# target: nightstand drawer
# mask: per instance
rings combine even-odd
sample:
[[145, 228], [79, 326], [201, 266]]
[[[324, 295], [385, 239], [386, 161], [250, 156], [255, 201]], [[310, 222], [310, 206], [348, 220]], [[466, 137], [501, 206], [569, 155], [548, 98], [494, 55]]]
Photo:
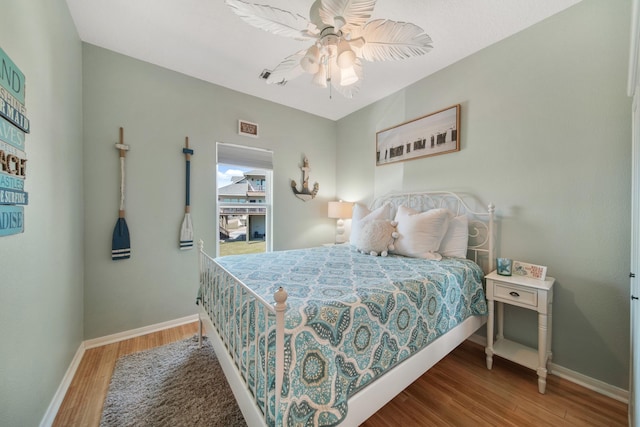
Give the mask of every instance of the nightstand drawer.
[[504, 301], [516, 302], [520, 304], [535, 307], [538, 305], [537, 291], [522, 287], [506, 283], [496, 281], [494, 284], [494, 297]]

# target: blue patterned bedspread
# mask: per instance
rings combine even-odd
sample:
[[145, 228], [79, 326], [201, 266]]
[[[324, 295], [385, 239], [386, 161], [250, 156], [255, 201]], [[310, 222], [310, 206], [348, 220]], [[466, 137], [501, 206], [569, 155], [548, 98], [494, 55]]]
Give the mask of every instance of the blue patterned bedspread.
[[[280, 408], [282, 417], [274, 424], [315, 426], [339, 424], [346, 414], [348, 398], [381, 375], [472, 315], [486, 315], [487, 309], [482, 283], [483, 272], [470, 260], [445, 258], [441, 262], [397, 256], [377, 257], [361, 254], [347, 245], [217, 258], [216, 262], [268, 301], [273, 301], [273, 293], [281, 286], [288, 292], [285, 320], [285, 351], [287, 362]], [[248, 353], [255, 354], [255, 348], [247, 348]]]

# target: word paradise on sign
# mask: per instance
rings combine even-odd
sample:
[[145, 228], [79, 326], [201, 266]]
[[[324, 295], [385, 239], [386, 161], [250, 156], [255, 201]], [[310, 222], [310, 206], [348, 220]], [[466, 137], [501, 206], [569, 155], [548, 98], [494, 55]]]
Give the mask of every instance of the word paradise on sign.
[[5, 236], [24, 232], [24, 210], [22, 206], [4, 205], [0, 205], [0, 236]]
[[25, 134], [30, 132], [30, 123], [26, 116], [25, 99], [25, 76], [0, 47], [0, 236], [7, 236], [24, 232], [24, 205], [28, 205], [28, 193], [24, 191], [24, 182], [26, 174]]

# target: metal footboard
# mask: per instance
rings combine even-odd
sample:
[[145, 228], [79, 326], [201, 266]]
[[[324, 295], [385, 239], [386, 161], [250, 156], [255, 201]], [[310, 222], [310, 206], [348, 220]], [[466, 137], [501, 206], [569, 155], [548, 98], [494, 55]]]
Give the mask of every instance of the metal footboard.
[[282, 423], [278, 416], [284, 369], [284, 317], [287, 295], [281, 287], [274, 295], [275, 304], [265, 300], [222, 267], [217, 262], [204, 252], [202, 240], [198, 243], [200, 268], [200, 299], [202, 306], [221, 341], [255, 406], [262, 413], [264, 424], [270, 426]]

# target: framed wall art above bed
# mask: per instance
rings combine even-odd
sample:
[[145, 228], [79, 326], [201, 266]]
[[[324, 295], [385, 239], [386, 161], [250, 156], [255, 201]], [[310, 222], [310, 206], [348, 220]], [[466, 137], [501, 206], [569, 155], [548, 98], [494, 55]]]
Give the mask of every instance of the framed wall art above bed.
[[414, 159], [460, 151], [460, 104], [443, 109], [383, 130], [376, 133], [376, 166]]
[[476, 212], [468, 207], [461, 196], [446, 192], [394, 194], [375, 200], [370, 210], [384, 209], [390, 222], [399, 210], [410, 209], [414, 212], [446, 211], [452, 220], [464, 217], [467, 230], [467, 256], [443, 256], [431, 259], [390, 254], [385, 257], [362, 253], [350, 244], [210, 259], [200, 243], [200, 285], [198, 296], [201, 324], [210, 338], [222, 367], [248, 424], [271, 426], [306, 425], [359, 425], [472, 334], [486, 322], [487, 305], [482, 284], [483, 276], [494, 268], [494, 209], [491, 204], [485, 212]]

